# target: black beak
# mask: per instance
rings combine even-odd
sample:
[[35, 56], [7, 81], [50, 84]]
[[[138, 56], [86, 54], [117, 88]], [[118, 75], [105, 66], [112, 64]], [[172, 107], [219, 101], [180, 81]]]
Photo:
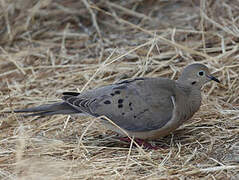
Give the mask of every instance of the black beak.
[[220, 82], [217, 78], [213, 77], [215, 76], [207, 75], [208, 78], [212, 80], [218, 82], [216, 83], [220, 83]]

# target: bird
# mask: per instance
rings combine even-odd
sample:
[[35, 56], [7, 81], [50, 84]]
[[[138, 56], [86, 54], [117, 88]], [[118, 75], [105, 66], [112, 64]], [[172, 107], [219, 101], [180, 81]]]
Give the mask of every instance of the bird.
[[[176, 81], [168, 78], [158, 77], [140, 77], [133, 79], [122, 80], [116, 83], [81, 92], [63, 92], [62, 101], [51, 104], [47, 104], [34, 107], [16, 110], [12, 111], [15, 113], [30, 113], [26, 116], [46, 116], [60, 114], [64, 114], [71, 115], [75, 114], [80, 115], [87, 115], [95, 117], [99, 117], [100, 121], [109, 129], [119, 134], [124, 137], [126, 132], [129, 137], [134, 137], [141, 144], [147, 145], [147, 140], [154, 140], [164, 136], [168, 135], [192, 117], [200, 108], [202, 98], [201, 93], [202, 87], [211, 80], [220, 83], [218, 79], [210, 74], [209, 69], [206, 65], [199, 63], [194, 63], [185, 67]], [[108, 119], [112, 121], [111, 123]]]

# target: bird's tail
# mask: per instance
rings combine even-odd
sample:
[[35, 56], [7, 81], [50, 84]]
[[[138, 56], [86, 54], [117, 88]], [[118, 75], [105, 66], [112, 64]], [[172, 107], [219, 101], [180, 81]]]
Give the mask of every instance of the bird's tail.
[[29, 108], [16, 110], [12, 111], [6, 111], [5, 113], [15, 112], [16, 113], [30, 113], [28, 114], [24, 114], [24, 116], [48, 116], [58, 114], [70, 114], [83, 113], [75, 109], [71, 106], [65, 102], [57, 102], [59, 103], [49, 104], [42, 105], [35, 107]]

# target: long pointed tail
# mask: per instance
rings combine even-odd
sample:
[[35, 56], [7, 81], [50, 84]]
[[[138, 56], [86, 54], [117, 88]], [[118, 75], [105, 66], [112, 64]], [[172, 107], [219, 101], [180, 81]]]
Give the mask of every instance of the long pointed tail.
[[[24, 116], [46, 116], [58, 114], [70, 114], [83, 113], [75, 109], [71, 106], [65, 102], [59, 102], [57, 103], [51, 104], [47, 104], [35, 107], [23, 109], [18, 110], [14, 110], [13, 112], [18, 113], [31, 113], [29, 114], [24, 114]], [[7, 113], [11, 112], [12, 111], [8, 111]]]

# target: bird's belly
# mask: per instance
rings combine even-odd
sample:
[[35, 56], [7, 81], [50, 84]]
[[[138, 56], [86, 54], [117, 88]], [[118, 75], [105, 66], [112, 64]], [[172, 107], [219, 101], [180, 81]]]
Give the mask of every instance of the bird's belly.
[[168, 120], [167, 124], [162, 127], [158, 129], [146, 131], [132, 131], [126, 130], [122, 128], [116, 126], [111, 123], [103, 121], [103, 124], [109, 129], [122, 135], [123, 136], [128, 136], [143, 139], [149, 140], [153, 140], [167, 135], [171, 133], [174, 130], [180, 126], [180, 123], [175, 120], [174, 117], [169, 121]]
[[115, 125], [107, 121], [101, 121], [104, 123], [107, 128], [120, 134], [124, 136], [128, 136], [142, 139], [151, 140], [157, 139], [164, 136], [168, 135], [193, 116], [194, 112], [193, 112], [182, 114], [182, 110], [181, 112], [177, 107], [174, 109], [173, 116], [163, 127], [157, 129], [145, 131], [132, 131], [126, 130]]
[[161, 137], [163, 137], [170, 134], [173, 131], [179, 127], [181, 125], [178, 123], [176, 123], [171, 120], [166, 124], [166, 125], [158, 129], [153, 130], [149, 131], [135, 132], [131, 132], [127, 131], [127, 132], [129, 135], [129, 136], [133, 137], [133, 136], [141, 139], [152, 140], [157, 139]]

